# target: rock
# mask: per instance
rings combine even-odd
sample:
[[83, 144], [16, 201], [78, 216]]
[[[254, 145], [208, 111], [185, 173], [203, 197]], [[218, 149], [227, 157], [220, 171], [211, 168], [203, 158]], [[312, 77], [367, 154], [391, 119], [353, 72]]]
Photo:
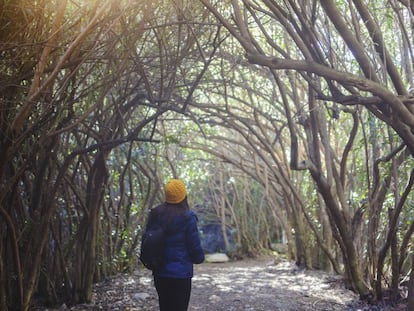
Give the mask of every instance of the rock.
[[230, 229], [226, 228], [228, 244], [226, 248], [226, 244], [223, 237], [223, 233], [222, 229], [221, 224], [217, 223], [208, 223], [210, 224], [203, 225], [199, 228], [201, 235], [201, 243], [204, 250], [208, 253], [219, 253], [229, 249], [227, 248], [228, 246], [230, 249], [234, 249], [235, 245], [232, 233]]
[[271, 245], [271, 249], [275, 251], [280, 254], [287, 254], [288, 250], [288, 245], [284, 243], [272, 243]]
[[151, 297], [150, 296], [148, 293], [142, 292], [143, 293], [138, 293], [133, 296], [133, 299], [137, 301], [143, 301]]
[[229, 257], [224, 253], [216, 253], [212, 254], [206, 254], [205, 259], [206, 262], [213, 263], [222, 263], [227, 262], [229, 261]]

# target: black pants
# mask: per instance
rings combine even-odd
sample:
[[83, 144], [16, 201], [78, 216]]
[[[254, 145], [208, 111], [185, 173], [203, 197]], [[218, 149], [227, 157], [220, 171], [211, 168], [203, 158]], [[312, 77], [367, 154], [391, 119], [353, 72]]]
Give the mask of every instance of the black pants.
[[155, 287], [157, 291], [159, 300], [160, 311], [187, 311], [189, 303], [191, 291], [191, 278], [187, 279], [170, 278], [166, 278], [154, 277]]

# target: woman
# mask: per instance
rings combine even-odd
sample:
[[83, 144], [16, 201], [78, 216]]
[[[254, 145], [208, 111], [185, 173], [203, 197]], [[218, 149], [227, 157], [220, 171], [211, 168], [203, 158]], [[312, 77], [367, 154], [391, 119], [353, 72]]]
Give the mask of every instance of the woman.
[[146, 228], [159, 224], [164, 228], [166, 235], [166, 246], [164, 252], [166, 263], [164, 267], [157, 271], [153, 271], [154, 283], [158, 294], [159, 300], [160, 311], [186, 311], [189, 303], [191, 291], [191, 280], [193, 276], [193, 264], [198, 264], [204, 262], [204, 253], [201, 246], [197, 224], [197, 218], [194, 212], [190, 211], [187, 201], [187, 194], [185, 184], [180, 180], [176, 179], [172, 179], [165, 185], [165, 202], [151, 210]]

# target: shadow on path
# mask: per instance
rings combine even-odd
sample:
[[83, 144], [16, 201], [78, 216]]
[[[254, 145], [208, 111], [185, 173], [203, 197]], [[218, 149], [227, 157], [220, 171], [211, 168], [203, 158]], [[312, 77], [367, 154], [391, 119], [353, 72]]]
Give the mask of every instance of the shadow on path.
[[324, 311], [345, 310], [350, 303], [358, 298], [355, 294], [345, 289], [341, 277], [316, 271], [298, 271], [294, 265], [286, 262], [276, 265], [270, 260], [249, 260], [222, 264], [204, 264], [196, 266], [190, 310], [215, 311], [225, 310], [230, 311], [236, 310], [257, 311], [286, 311], [317, 310]]
[[[302, 271], [297, 269], [295, 265], [285, 262], [275, 265], [271, 259], [262, 259], [258, 260], [247, 260], [231, 262], [220, 264], [204, 263], [200, 265], [195, 265], [195, 273], [189, 311], [317, 311], [387, 311], [404, 310], [402, 305], [394, 308], [389, 307], [368, 306], [358, 300], [358, 296], [345, 288], [341, 276], [330, 274], [320, 271]], [[158, 310], [157, 294], [154, 288], [150, 270], [139, 269], [132, 275], [125, 274], [116, 276], [98, 284], [94, 287], [93, 301], [89, 304], [79, 305], [69, 308], [65, 306], [55, 310], [61, 311], [66, 310], [80, 311], [99, 310], [124, 311], [153, 311]]]

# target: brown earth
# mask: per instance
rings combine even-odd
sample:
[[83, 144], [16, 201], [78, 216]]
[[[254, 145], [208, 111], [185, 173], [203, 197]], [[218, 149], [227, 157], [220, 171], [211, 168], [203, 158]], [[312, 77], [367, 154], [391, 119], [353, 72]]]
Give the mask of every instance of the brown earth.
[[[204, 263], [200, 265], [196, 265], [189, 311], [288, 311], [306, 311], [310, 310], [333, 311], [406, 310], [404, 303], [384, 306], [369, 306], [359, 301], [356, 294], [346, 289], [340, 276], [329, 274], [319, 271], [300, 271], [292, 263], [284, 262], [275, 265], [271, 259], [257, 259], [255, 260], [246, 260], [223, 263]], [[120, 275], [95, 285], [93, 303], [86, 305], [79, 305], [70, 308], [63, 306], [58, 310], [72, 310], [77, 311], [90, 310], [149, 311], [158, 310], [157, 295], [152, 283], [152, 278], [149, 271], [140, 268], [132, 275]]]

